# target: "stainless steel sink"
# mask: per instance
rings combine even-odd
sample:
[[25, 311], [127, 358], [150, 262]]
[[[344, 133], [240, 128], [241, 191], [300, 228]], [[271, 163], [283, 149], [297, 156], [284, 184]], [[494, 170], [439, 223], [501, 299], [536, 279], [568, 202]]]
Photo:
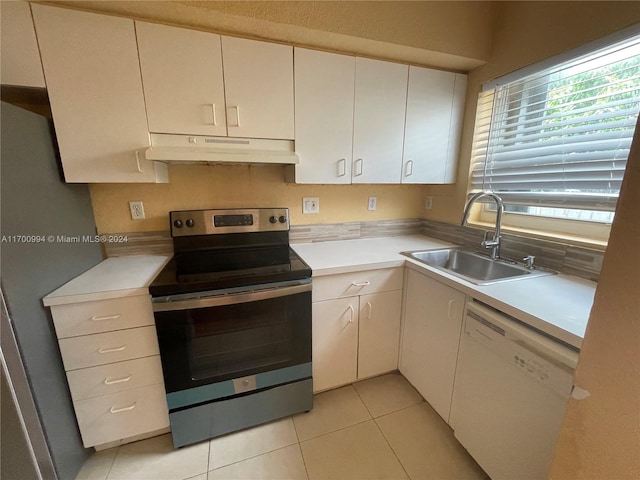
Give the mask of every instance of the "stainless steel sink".
[[554, 274], [555, 272], [537, 267], [529, 269], [522, 264], [502, 259], [495, 260], [467, 249], [458, 247], [443, 249], [400, 252], [404, 255], [432, 267], [437, 268], [476, 284], [483, 285]]

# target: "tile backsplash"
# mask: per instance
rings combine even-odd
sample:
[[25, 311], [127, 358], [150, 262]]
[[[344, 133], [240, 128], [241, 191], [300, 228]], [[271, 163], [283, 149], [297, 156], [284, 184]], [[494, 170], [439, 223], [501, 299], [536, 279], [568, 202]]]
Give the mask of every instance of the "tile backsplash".
[[[482, 240], [484, 229], [467, 227], [441, 222], [415, 218], [411, 219], [305, 225], [292, 225], [290, 232], [290, 243], [304, 243], [419, 234], [461, 245], [477, 248]], [[501, 251], [503, 257], [520, 261], [524, 256], [531, 255], [536, 256], [535, 264], [558, 271], [594, 281], [598, 281], [604, 255], [603, 251], [570, 244], [566, 242], [527, 237], [503, 232]], [[173, 249], [171, 236], [167, 230], [154, 232], [128, 233], [118, 234], [127, 236], [127, 243], [103, 243], [107, 257], [140, 254], [171, 254]]]

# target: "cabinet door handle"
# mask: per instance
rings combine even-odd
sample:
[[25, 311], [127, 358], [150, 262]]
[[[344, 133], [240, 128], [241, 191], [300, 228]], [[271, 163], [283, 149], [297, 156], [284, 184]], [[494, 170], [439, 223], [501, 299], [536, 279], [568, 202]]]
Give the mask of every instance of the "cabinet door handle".
[[367, 302], [366, 305], [368, 308], [368, 312], [367, 319], [371, 319], [372, 317], [372, 304], [369, 302]]
[[354, 163], [354, 176], [361, 176], [363, 173], [363, 160], [362, 158], [358, 158]]
[[132, 375], [129, 375], [129, 376], [117, 379], [111, 379], [107, 377], [103, 382], [106, 385], [110, 385], [114, 384], [123, 383], [130, 381], [132, 379]]
[[454, 309], [455, 305], [455, 300], [450, 300], [448, 303], [448, 318], [450, 319], [454, 318], [452, 316], [452, 312], [456, 309]]
[[121, 314], [113, 314], [115, 315], [101, 316], [94, 316], [90, 317], [91, 322], [92, 321], [98, 321], [113, 320], [117, 319], [121, 317]]
[[217, 126], [216, 107], [214, 103], [213, 103], [211, 104], [210, 104], [212, 115], [212, 125]]
[[360, 287], [369, 286], [370, 284], [370, 282], [369, 281], [366, 281], [362, 282], [352, 282], [352, 286]]
[[143, 173], [143, 169], [142, 169], [139, 156], [139, 153], [136, 149], [135, 153], [136, 163], [138, 173]]
[[411, 176], [413, 172], [413, 160], [408, 160], [405, 167], [405, 176]]
[[338, 160], [337, 167], [338, 165], [338, 177], [341, 177], [346, 175], [346, 158], [341, 158], [343, 159]]
[[108, 353], [117, 352], [125, 350], [126, 346], [127, 345], [122, 345], [124, 346], [113, 348], [100, 348], [98, 349], [98, 353], [103, 354]]
[[110, 413], [114, 414], [127, 411], [133, 410], [136, 406], [136, 402], [133, 403], [133, 404], [127, 407], [117, 408], [114, 407], [116, 406], [112, 406], [109, 411], [110, 411]]
[[354, 309], [352, 305], [349, 305], [348, 307], [350, 311], [350, 315], [348, 323], [350, 324], [353, 323], [355, 313]]
[[235, 124], [231, 124], [230, 125], [229, 120], [232, 116], [228, 115], [227, 122], [228, 126], [235, 127], [240, 127], [240, 119], [239, 106], [233, 106], [229, 106], [228, 109], [234, 109], [235, 111]]

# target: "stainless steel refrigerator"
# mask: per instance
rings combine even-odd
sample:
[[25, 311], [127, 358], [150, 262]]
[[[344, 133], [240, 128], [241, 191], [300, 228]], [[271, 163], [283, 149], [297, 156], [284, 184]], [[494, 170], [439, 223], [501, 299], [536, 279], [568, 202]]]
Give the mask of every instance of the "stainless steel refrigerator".
[[[1, 135], [0, 176], [1, 180], [0, 255], [0, 272], [3, 296], [8, 310], [8, 319], [3, 310], [2, 346], [3, 368], [3, 428], [0, 464], [3, 478], [33, 478], [28, 473], [29, 460], [46, 480], [53, 475], [62, 480], [74, 479], [90, 452], [82, 446], [50, 313], [42, 304], [42, 297], [101, 261], [102, 253], [99, 245], [88, 243], [62, 243], [56, 241], [57, 236], [95, 235], [95, 225], [88, 186], [84, 184], [67, 184], [62, 181], [56, 159], [55, 139], [50, 120], [43, 116], [7, 103], [1, 103]], [[4, 402], [13, 402], [8, 404], [6, 423]], [[30, 449], [22, 448], [23, 440]], [[16, 471], [23, 473], [16, 477]]]

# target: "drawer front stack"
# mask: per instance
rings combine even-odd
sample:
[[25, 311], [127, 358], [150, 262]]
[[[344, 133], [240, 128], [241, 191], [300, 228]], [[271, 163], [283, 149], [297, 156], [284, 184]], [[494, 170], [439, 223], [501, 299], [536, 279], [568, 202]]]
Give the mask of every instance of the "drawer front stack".
[[137, 296], [70, 304], [50, 307], [79, 427], [85, 447], [97, 446], [153, 432], [169, 426], [162, 372], [150, 296]]

